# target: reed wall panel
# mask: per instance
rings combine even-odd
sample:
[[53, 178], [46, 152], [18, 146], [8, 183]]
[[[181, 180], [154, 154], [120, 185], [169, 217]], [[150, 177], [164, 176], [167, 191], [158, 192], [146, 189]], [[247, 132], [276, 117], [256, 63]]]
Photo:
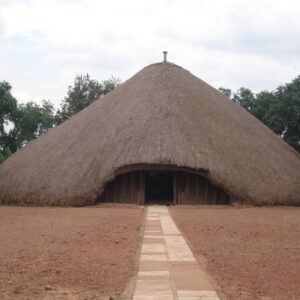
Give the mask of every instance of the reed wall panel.
[[133, 172], [117, 176], [114, 180], [106, 185], [104, 193], [100, 196], [99, 202], [110, 203], [121, 203], [140, 204], [144, 204], [144, 174], [139, 171], [137, 172]]
[[184, 172], [177, 172], [175, 176], [177, 185], [176, 189], [177, 191], [177, 197], [176, 202], [180, 205], [210, 205], [225, 204], [229, 204], [229, 198], [226, 194], [222, 189], [215, 186], [211, 183], [204, 177], [197, 175]]

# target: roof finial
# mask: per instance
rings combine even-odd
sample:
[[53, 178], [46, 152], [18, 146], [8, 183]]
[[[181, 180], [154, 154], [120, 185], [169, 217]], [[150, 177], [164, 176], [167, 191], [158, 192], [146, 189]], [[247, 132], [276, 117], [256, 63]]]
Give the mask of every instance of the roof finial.
[[167, 56], [168, 52], [167, 51], [163, 51], [164, 58], [163, 62], [167, 62]]

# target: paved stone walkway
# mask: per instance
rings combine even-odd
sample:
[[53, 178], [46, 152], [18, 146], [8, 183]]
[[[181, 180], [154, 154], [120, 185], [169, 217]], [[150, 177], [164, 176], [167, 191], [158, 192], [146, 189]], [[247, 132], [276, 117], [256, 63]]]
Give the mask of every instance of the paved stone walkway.
[[169, 300], [173, 299], [182, 300], [220, 300], [207, 278], [203, 270], [201, 269], [187, 244], [170, 216], [166, 206], [148, 206], [146, 225], [140, 260], [138, 275], [133, 300]]

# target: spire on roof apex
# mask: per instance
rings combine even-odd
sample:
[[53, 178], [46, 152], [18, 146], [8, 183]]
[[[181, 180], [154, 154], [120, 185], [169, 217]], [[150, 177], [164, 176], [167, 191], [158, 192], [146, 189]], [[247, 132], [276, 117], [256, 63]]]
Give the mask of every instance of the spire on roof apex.
[[168, 52], [167, 51], [163, 51], [164, 58], [163, 62], [167, 62], [167, 56]]

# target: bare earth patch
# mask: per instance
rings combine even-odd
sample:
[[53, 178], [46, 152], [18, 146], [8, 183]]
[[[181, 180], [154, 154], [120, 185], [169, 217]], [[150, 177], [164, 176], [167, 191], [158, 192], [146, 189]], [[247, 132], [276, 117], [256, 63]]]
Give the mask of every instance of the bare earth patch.
[[223, 299], [260, 299], [293, 300], [300, 299], [300, 208], [293, 207], [253, 208], [194, 208], [175, 207], [170, 209], [173, 218], [180, 229], [189, 242], [195, 255], [200, 262], [206, 261], [206, 267]]
[[72, 208], [0, 207], [0, 299], [96, 299], [102, 299], [102, 296], [109, 295], [114, 296], [123, 291], [134, 271], [134, 267], [137, 259], [136, 254], [139, 243], [139, 230], [143, 220], [143, 208], [102, 207]]

